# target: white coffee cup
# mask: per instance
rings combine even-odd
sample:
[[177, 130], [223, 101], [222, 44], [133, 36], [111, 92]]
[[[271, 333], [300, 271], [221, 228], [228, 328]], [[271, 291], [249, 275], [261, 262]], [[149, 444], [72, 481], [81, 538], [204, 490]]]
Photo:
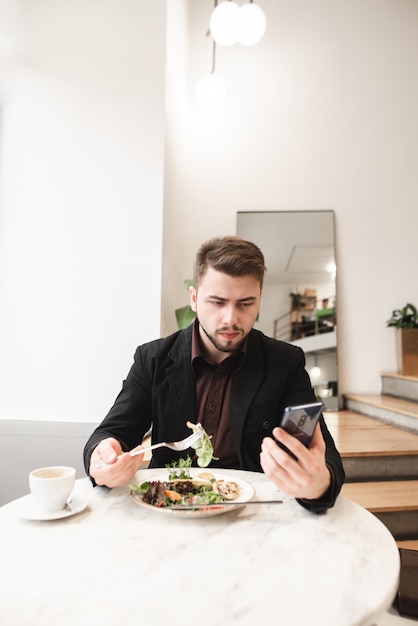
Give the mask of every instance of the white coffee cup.
[[29, 475], [29, 483], [30, 491], [35, 502], [40, 511], [45, 512], [58, 512], [65, 508], [68, 499], [74, 487], [76, 472], [75, 468], [64, 466], [50, 466], [39, 468], [32, 471]]

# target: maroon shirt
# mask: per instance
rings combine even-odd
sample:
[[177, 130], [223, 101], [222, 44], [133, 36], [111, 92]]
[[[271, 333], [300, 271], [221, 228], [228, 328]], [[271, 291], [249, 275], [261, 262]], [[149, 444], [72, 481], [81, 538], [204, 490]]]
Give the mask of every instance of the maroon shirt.
[[244, 361], [247, 339], [237, 352], [233, 353], [219, 364], [211, 362], [203, 356], [199, 334], [198, 320], [193, 324], [192, 337], [192, 346], [191, 361], [196, 383], [196, 421], [202, 424], [207, 434], [212, 437], [211, 441], [214, 449], [214, 458], [211, 464], [212, 467], [239, 468], [238, 458], [236, 453], [229, 422], [229, 410], [232, 385], [234, 376]]

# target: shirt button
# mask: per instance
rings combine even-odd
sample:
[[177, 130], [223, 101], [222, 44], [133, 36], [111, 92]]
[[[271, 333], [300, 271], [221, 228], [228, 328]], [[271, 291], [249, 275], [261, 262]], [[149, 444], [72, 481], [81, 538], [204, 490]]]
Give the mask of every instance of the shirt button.
[[210, 408], [210, 412], [213, 413], [216, 411], [216, 407], [212, 405]]
[[266, 420], [262, 423], [262, 427], [267, 430], [268, 429], [270, 428], [270, 422]]

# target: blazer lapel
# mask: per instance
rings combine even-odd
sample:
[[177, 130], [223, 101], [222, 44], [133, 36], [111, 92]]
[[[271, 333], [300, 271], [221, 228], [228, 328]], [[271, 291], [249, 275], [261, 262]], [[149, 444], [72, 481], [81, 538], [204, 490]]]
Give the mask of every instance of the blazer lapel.
[[178, 426], [186, 432], [188, 430], [186, 426], [187, 421], [196, 422], [196, 399], [195, 382], [191, 367], [191, 326], [181, 333], [168, 355], [173, 361], [166, 371], [170, 393], [175, 414], [173, 417], [177, 422]]

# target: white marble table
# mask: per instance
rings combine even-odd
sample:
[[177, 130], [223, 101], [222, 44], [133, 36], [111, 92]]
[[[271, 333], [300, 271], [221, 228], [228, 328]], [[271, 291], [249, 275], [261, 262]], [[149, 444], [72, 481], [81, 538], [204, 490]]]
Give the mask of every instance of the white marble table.
[[[183, 519], [144, 509], [131, 499], [128, 487], [111, 490], [92, 488], [87, 478], [76, 481], [75, 495], [87, 497], [90, 504], [85, 511], [67, 519], [51, 521], [29, 521], [16, 516], [19, 500], [0, 507], [0, 625], [5, 626], [104, 626], [148, 624], [177, 626], [194, 623], [200, 626], [276, 624], [283, 626], [353, 626], [372, 624], [379, 614], [390, 606], [397, 590], [399, 570], [399, 556], [395, 541], [380, 521], [356, 504], [342, 497], [325, 515], [315, 515], [305, 511], [293, 499], [285, 498], [283, 504], [244, 507], [219, 516], [202, 519]], [[278, 494], [263, 474], [229, 471], [224, 472], [252, 483], [256, 490], [256, 497], [265, 499]], [[142, 480], [162, 470], [140, 470], [137, 479]]]

